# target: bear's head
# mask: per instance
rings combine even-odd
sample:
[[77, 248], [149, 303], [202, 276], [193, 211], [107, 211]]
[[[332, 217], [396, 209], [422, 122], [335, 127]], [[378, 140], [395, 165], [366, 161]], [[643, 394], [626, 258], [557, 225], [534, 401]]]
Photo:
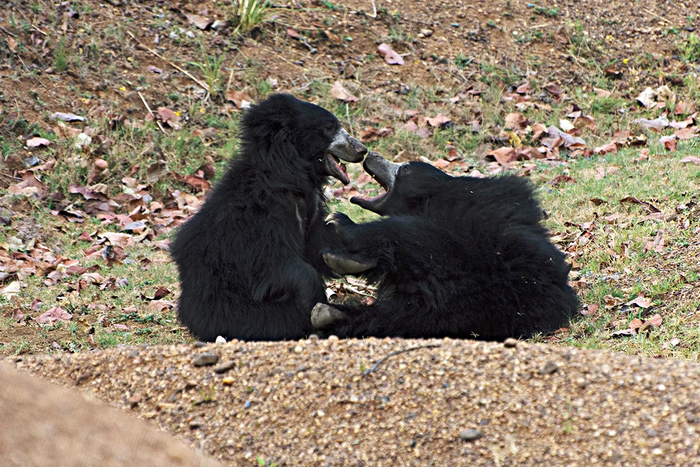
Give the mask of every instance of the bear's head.
[[341, 161], [360, 162], [367, 152], [366, 147], [347, 133], [338, 120], [331, 112], [317, 105], [299, 100], [289, 94], [274, 94], [260, 103], [250, 107], [242, 117], [241, 138], [244, 148], [243, 153], [255, 158], [261, 163], [274, 166], [279, 171], [313, 172], [308, 175], [324, 177], [331, 176], [336, 178], [346, 185], [349, 181], [345, 166]]
[[421, 213], [432, 196], [444, 189], [446, 184], [454, 178], [429, 164], [415, 161], [402, 164], [391, 163], [372, 150], [366, 158], [363, 165], [365, 170], [387, 191], [377, 196], [369, 198], [352, 197], [350, 202], [381, 215], [416, 215]]

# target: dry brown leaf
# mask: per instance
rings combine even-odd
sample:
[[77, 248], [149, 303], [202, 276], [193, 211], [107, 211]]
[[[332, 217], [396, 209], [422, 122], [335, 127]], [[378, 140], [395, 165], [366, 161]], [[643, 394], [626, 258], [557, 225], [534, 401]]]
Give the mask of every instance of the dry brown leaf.
[[596, 148], [594, 148], [594, 152], [595, 154], [604, 155], [613, 152], [617, 152], [617, 151], [623, 144], [617, 141], [613, 141], [603, 146]]
[[610, 97], [612, 93], [609, 91], [602, 89], [593, 87], [594, 93], [595, 91], [599, 98], [600, 97]]
[[48, 146], [51, 144], [49, 140], [45, 138], [38, 137], [29, 138], [26, 142], [27, 147], [33, 148], [34, 147], [44, 146]]
[[72, 317], [72, 315], [63, 309], [59, 307], [53, 307], [38, 317], [34, 318], [34, 321], [40, 324], [54, 325], [60, 321], [63, 322], [68, 322]]
[[695, 104], [692, 103], [680, 102], [675, 106], [674, 113], [676, 115], [685, 115], [694, 113], [696, 110]]
[[433, 127], [438, 127], [442, 125], [451, 121], [449, 117], [446, 116], [441, 113], [438, 114], [438, 115], [432, 118], [426, 118], [427, 123], [431, 125]]
[[521, 113], [514, 112], [508, 114], [505, 118], [505, 124], [504, 128], [507, 129], [518, 130], [522, 130], [526, 128], [530, 123], [528, 119]]
[[378, 46], [378, 50], [379, 54], [383, 57], [386, 63], [392, 65], [403, 65], [404, 61], [402, 57], [392, 49], [391, 45], [383, 43]]
[[234, 103], [236, 107], [240, 109], [249, 108], [252, 103], [252, 98], [248, 95], [240, 91], [230, 89], [226, 91], [226, 99]]
[[640, 328], [641, 328], [644, 323], [641, 319], [635, 318], [629, 323], [629, 329], [636, 331]]
[[19, 294], [21, 289], [21, 283], [18, 281], [14, 281], [5, 287], [0, 289], [0, 295], [8, 301], [13, 297]]
[[544, 89], [548, 92], [553, 95], [553, 96], [556, 100], [560, 100], [562, 98], [564, 91], [564, 89], [560, 86], [559, 85], [554, 83], [550, 83], [545, 86]]
[[650, 323], [653, 327], [657, 328], [661, 326], [663, 320], [661, 316], [658, 314], [656, 314], [649, 318], [646, 322]]
[[365, 142], [369, 142], [374, 141], [380, 138], [385, 137], [393, 133], [393, 128], [389, 127], [385, 127], [378, 129], [372, 127], [368, 127], [360, 132], [360, 141]]
[[614, 308], [620, 305], [624, 302], [623, 299], [609, 295], [604, 295], [603, 299], [605, 303], [605, 307], [609, 309]]
[[503, 147], [488, 152], [484, 157], [490, 157], [494, 158], [497, 162], [503, 166], [508, 166], [516, 160], [516, 152], [514, 148], [510, 147]]
[[675, 135], [668, 135], [670, 136], [665, 136], [661, 138], [660, 138], [659, 142], [663, 144], [666, 150], [673, 151], [677, 150], [676, 149], [677, 143], [677, 136]]
[[110, 243], [110, 244], [124, 248], [130, 247], [134, 244], [132, 235], [127, 234], [123, 233], [109, 232], [104, 232], [99, 236], [106, 238]]
[[345, 88], [340, 81], [335, 81], [335, 82], [330, 90], [330, 95], [335, 98], [344, 102], [357, 102], [358, 98], [345, 89]]
[[653, 213], [660, 213], [661, 211], [649, 202], [643, 201], [635, 197], [626, 197], [619, 200], [620, 204], [626, 203], [637, 204], [641, 205], [647, 208], [647, 210]]
[[211, 25], [213, 21], [206, 17], [194, 14], [185, 13], [184, 15], [191, 24], [195, 25], [198, 29], [203, 30], [207, 29]]
[[651, 239], [645, 243], [645, 248], [644, 246], [645, 251], [654, 251], [660, 254], [664, 253], [665, 249], [665, 240], [664, 235], [662, 231], [657, 231], [655, 236]]
[[164, 123], [168, 124], [173, 129], [177, 130], [181, 129], [180, 123], [180, 117], [173, 111], [165, 107], [159, 107], [157, 111], [159, 116], [160, 116]]
[[678, 137], [679, 140], [686, 140], [695, 138], [700, 130], [700, 127], [688, 127], [681, 129], [677, 130], [673, 133]]
[[655, 91], [651, 87], [647, 87], [644, 91], [637, 96], [636, 100], [644, 106], [645, 108], [650, 109], [656, 106], [656, 99], [657, 95]]
[[639, 295], [639, 296], [632, 300], [626, 303], [625, 304], [625, 305], [630, 306], [634, 305], [645, 309], [651, 306], [652, 306], [652, 301], [648, 299], [641, 295]]
[[585, 316], [591, 316], [595, 314], [596, 314], [599, 309], [599, 305], [597, 304], [589, 304], [585, 309], [581, 311], [581, 314]]
[[534, 141], [540, 138], [542, 134], [547, 133], [547, 128], [544, 124], [540, 123], [537, 123], [532, 126], [532, 129], [531, 140]]
[[571, 149], [584, 148], [588, 147], [582, 138], [572, 136], [556, 127], [552, 125], [548, 129], [549, 137], [542, 140], [542, 144], [548, 148], [553, 149], [562, 145], [566, 148]]
[[595, 120], [592, 116], [582, 115], [575, 118], [573, 122], [573, 126], [578, 130], [585, 128], [587, 128], [591, 131], [596, 131], [596, 125]]
[[651, 120], [645, 118], [641, 118], [635, 119], [632, 123], [638, 124], [649, 131], [660, 132], [664, 129], [669, 126], [670, 123], [668, 119], [665, 115], [663, 115], [655, 119]]
[[153, 185], [168, 173], [168, 167], [166, 161], [162, 160], [157, 162], [150, 165], [147, 169], [147, 175], [146, 177], [149, 184]]
[[688, 156], [678, 161], [681, 163], [692, 163], [696, 165], [700, 164], [700, 158], [695, 156]]

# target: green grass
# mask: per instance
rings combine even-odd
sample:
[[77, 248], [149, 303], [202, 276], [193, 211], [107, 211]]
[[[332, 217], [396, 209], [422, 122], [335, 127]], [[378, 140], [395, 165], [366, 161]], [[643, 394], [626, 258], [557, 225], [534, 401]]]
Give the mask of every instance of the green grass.
[[678, 48], [680, 52], [682, 58], [688, 61], [696, 63], [700, 61], [700, 36], [694, 32], [691, 32], [685, 40], [678, 43]]
[[191, 64], [200, 70], [204, 76], [210, 95], [214, 98], [220, 95], [222, 82], [224, 78], [222, 75], [222, 63], [224, 59], [224, 55], [214, 56], [208, 53], [206, 47], [200, 42], [200, 49], [202, 53], [203, 60], [200, 62], [191, 62]]
[[269, 9], [270, 5], [268, 0], [232, 0], [233, 14], [233, 22], [235, 26], [234, 34], [246, 34], [256, 27], [267, 21], [270, 15]]
[[54, 66], [57, 71], [62, 72], [66, 71], [69, 64], [68, 49], [66, 45], [65, 38], [61, 37], [58, 42], [58, 44], [54, 51]]

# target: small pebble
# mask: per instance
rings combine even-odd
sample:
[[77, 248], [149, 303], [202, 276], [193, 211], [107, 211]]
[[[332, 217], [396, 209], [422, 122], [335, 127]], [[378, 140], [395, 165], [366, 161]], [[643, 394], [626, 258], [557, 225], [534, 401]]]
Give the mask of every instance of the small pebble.
[[203, 426], [203, 422], [200, 420], [199, 420], [196, 419], [189, 422], [189, 428], [192, 430], [197, 429]]
[[540, 374], [547, 375], [552, 374], [558, 371], [559, 369], [559, 365], [552, 361], [548, 361], [545, 365], [545, 366], [541, 368], [540, 373]]
[[695, 414], [691, 412], [687, 412], [689, 413], [686, 413], [686, 418], [688, 422], [693, 424], [698, 422], [699, 420], [700, 422], [700, 417], [699, 417]]
[[516, 348], [518, 343], [517, 339], [511, 338], [507, 338], [504, 342], [504, 344], [503, 344], [505, 348]]
[[201, 348], [206, 346], [207, 344], [206, 342], [198, 341], [196, 341], [193, 345], [193, 347], [197, 348]]
[[300, 346], [295, 346], [293, 350], [296, 353], [301, 353], [303, 350], [304, 349]]
[[142, 398], [140, 395], [134, 395], [128, 399], [129, 406], [132, 408], [134, 408], [141, 402]]
[[459, 436], [461, 440], [468, 441], [474, 441], [481, 438], [483, 436], [481, 432], [479, 430], [473, 429], [465, 429], [460, 432]]
[[216, 344], [225, 344], [227, 342], [225, 338], [222, 336], [217, 336], [216, 340], [215, 341]]
[[213, 371], [218, 374], [222, 374], [227, 372], [236, 367], [236, 362], [232, 360], [227, 362], [226, 362], [219, 365], [213, 368]]
[[194, 367], [210, 366], [215, 364], [219, 361], [219, 356], [215, 354], [211, 353], [202, 353], [196, 357], [193, 361]]

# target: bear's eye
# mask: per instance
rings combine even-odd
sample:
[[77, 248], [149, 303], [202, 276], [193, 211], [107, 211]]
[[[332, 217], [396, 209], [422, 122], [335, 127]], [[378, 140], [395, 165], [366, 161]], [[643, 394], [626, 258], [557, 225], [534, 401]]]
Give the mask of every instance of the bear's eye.
[[401, 176], [404, 177], [409, 175], [411, 171], [411, 167], [410, 164], [402, 164], [399, 168], [397, 172], [397, 176]]

